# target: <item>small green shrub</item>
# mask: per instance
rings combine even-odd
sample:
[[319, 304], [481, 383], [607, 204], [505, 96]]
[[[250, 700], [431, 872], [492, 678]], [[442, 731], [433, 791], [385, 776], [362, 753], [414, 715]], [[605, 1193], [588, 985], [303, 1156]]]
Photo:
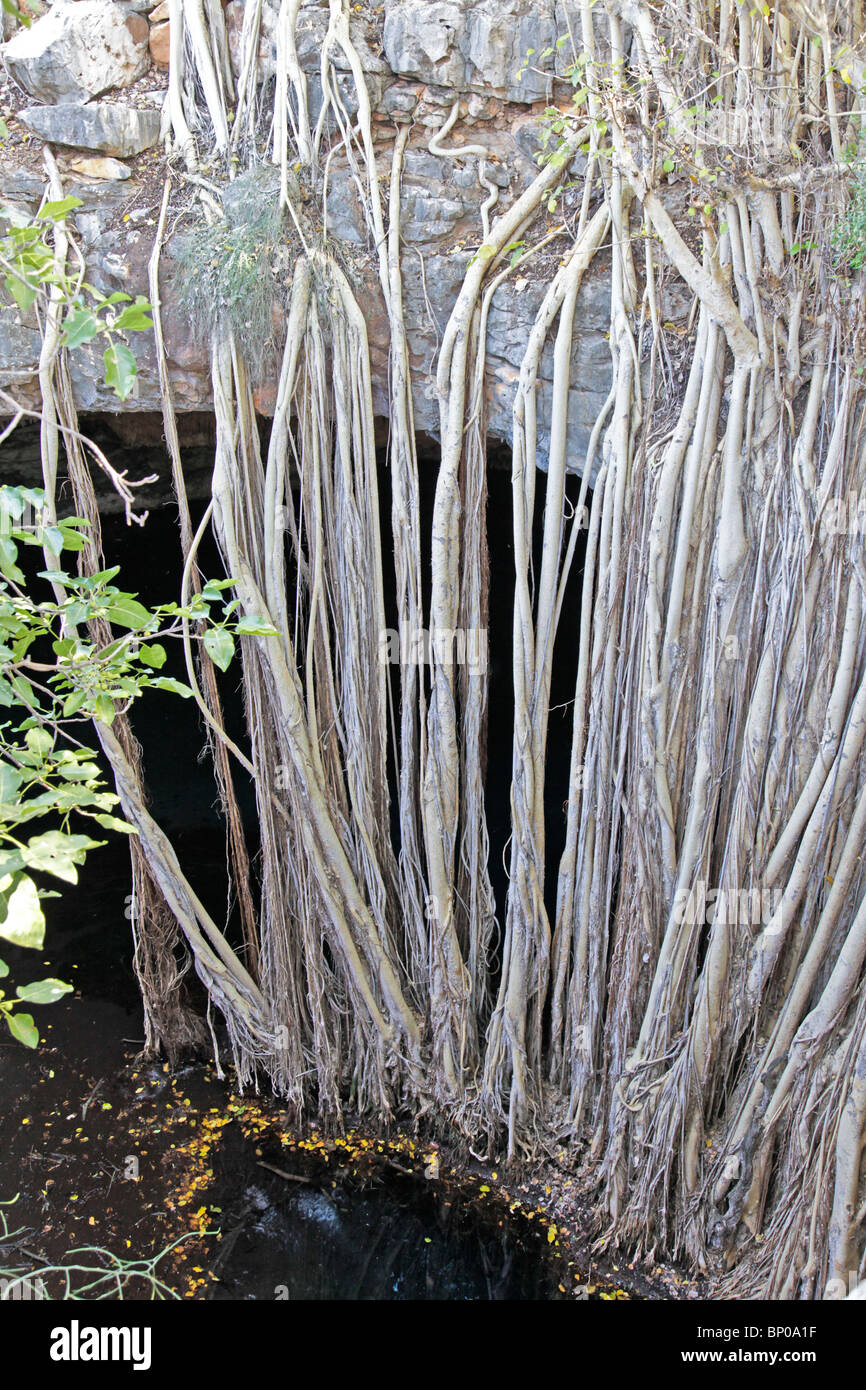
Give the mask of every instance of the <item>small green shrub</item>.
[[259, 374], [273, 347], [272, 307], [278, 292], [277, 268], [283, 218], [280, 204], [278, 171], [262, 167], [239, 176], [223, 193], [224, 220], [211, 226], [197, 228], [178, 241], [174, 254], [178, 268], [177, 295], [179, 306], [187, 313], [196, 335], [206, 339], [218, 332], [233, 334], [254, 374]]
[[866, 159], [861, 159], [852, 168], [852, 177], [850, 199], [844, 215], [833, 233], [832, 240], [835, 248], [837, 264], [853, 271], [859, 270], [866, 266]]

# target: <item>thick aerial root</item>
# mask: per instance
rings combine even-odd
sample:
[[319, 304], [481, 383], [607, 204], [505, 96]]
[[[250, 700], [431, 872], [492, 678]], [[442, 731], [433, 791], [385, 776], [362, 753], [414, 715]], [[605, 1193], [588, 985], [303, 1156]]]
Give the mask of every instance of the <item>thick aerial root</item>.
[[[430, 621], [423, 623], [419, 489], [400, 259], [400, 171], [412, 131], [398, 133], [385, 206], [369, 98], [345, 0], [330, 0], [321, 60], [322, 110], [313, 130], [293, 35], [300, 5], [283, 0], [278, 26], [279, 72], [270, 141], [298, 254], [270, 448], [262, 460], [247, 370], [223, 324], [213, 324], [213, 375], [218, 431], [212, 522], [247, 616], [277, 630], [242, 640], [249, 751], [221, 740], [216, 702], [201, 682], [225, 787], [229, 755], [253, 769], [263, 835], [262, 906], [248, 932], [257, 981], [224, 954], [149, 820], [122, 758], [116, 771], [197, 965], [234, 1027], [242, 1071], [260, 1062], [284, 1095], [338, 1115], [346, 1099], [381, 1112], [429, 1105], [515, 1155], [564, 1130], [586, 1146], [607, 1233], [648, 1251], [660, 1245], [706, 1267], [725, 1267], [737, 1292], [812, 1297], [862, 1267], [863, 1015], [866, 788], [866, 574], [849, 511], [866, 493], [866, 403], [861, 376], [863, 287], [853, 274], [843, 295], [827, 233], [844, 209], [842, 155], [862, 124], [860, 35], [842, 14], [817, 24], [799, 0], [780, 0], [769, 20], [744, 6], [610, 1], [603, 24], [585, 0], [575, 44], [588, 115], [563, 114], [551, 160], [511, 205], [496, 204], [481, 145], [448, 145], [458, 106], [429, 145], [440, 157], [480, 159], [482, 245], [467, 269], [438, 354], [441, 458], [433, 513]], [[523, 239], [583, 145], [588, 157], [578, 225], [537, 315], [514, 408], [515, 692], [510, 880], [498, 981], [483, 799], [487, 676], [454, 664], [454, 633], [487, 627], [485, 367], [488, 312], [514, 239]], [[399, 626], [433, 633], [429, 678], [408, 662], [391, 683], [382, 655], [385, 606], [369, 354], [362, 316], [350, 287], [295, 198], [289, 168], [299, 161], [323, 216], [329, 167], [342, 158], [359, 192], [390, 327], [391, 520]], [[202, 131], [254, 162], [260, 5], [246, 7], [235, 130], [225, 109], [232, 87], [218, 7], [174, 0], [168, 115], [188, 162]], [[600, 460], [589, 514], [566, 828], [552, 924], [546, 914], [545, 762], [552, 666], [577, 530], [565, 538], [565, 470], [588, 472]], [[568, 456], [571, 330], [580, 322], [580, 275], [609, 242], [611, 390], [583, 460]], [[555, 330], [554, 400], [541, 567], [533, 575], [538, 363]], [[58, 423], [46, 409], [42, 438], [49, 484], [56, 470]], [[667, 318], [672, 281], [692, 293], [692, 309], [674, 329]], [[694, 217], [680, 219], [665, 182], [670, 172], [690, 194]], [[57, 338], [49, 322], [42, 374], [47, 401]], [[350, 118], [335, 64], [355, 83], [356, 115]], [[391, 843], [389, 771], [399, 839]], [[684, 61], [669, 63], [672, 35]]]

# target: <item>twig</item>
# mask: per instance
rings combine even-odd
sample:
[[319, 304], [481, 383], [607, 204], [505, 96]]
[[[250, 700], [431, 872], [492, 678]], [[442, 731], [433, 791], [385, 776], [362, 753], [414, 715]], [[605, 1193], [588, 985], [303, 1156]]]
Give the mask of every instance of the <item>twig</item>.
[[263, 1161], [258, 1161], [257, 1166], [268, 1170], [279, 1176], [287, 1181], [302, 1183], [311, 1183], [313, 1179], [306, 1176], [291, 1174], [273, 1165]]

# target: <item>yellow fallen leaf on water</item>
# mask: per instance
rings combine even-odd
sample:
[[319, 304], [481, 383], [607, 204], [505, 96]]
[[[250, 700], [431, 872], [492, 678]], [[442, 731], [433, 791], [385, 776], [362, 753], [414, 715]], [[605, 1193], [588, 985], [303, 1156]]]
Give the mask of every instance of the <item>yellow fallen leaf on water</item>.
[[548, 1230], [548, 1243], [552, 1243], [555, 1241], [557, 1233], [557, 1228], [555, 1225], [551, 1225]]

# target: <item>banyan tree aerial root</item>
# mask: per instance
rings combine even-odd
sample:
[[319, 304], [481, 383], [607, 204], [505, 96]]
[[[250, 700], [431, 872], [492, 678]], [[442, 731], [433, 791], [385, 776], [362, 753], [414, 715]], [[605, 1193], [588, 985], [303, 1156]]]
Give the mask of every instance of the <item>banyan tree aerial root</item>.
[[[330, 0], [315, 123], [295, 43], [298, 0], [281, 0], [278, 76], [271, 122], [255, 80], [262, 6], [247, 4], [236, 81], [219, 9], [173, 0], [169, 124], [189, 169], [209, 141], [230, 168], [273, 160], [294, 257], [273, 426], [265, 453], [260, 445], [249, 366], [228, 322], [210, 324], [217, 445], [209, 516], [249, 632], [241, 641], [249, 748], [225, 741], [212, 688], [201, 695], [227, 789], [232, 758], [253, 770], [262, 840], [260, 907], [246, 910], [250, 973], [208, 919], [146, 809], [132, 754], [115, 732], [103, 736], [128, 816], [140, 826], [144, 860], [231, 1032], [241, 1074], [264, 1073], [297, 1108], [428, 1114], [515, 1158], [563, 1142], [594, 1177], [600, 1233], [650, 1256], [663, 1250], [720, 1273], [740, 1295], [830, 1297], [864, 1272], [866, 878], [866, 580], [857, 515], [866, 481], [862, 276], [840, 270], [827, 231], [845, 215], [846, 152], [862, 140], [862, 8], [828, 10], [784, 0], [768, 11], [733, 4], [578, 0], [570, 27], [579, 103], [562, 102], [550, 159], [509, 205], [495, 198], [484, 147], [449, 143], [460, 107], [428, 144], [441, 157], [478, 161], [481, 233], [440, 345], [437, 364], [441, 452], [430, 541], [432, 596], [424, 613], [419, 478], [402, 285], [399, 178], [412, 130], [398, 129], [384, 199], [370, 103], [346, 3]], [[509, 884], [498, 941], [484, 806], [487, 661], [459, 668], [446, 642], [431, 641], [430, 664], [383, 662], [386, 552], [393, 552], [400, 629], [487, 633], [485, 364], [488, 314], [515, 245], [547, 244], [540, 216], [581, 151], [580, 208], [530, 334], [513, 406], [514, 699]], [[391, 536], [383, 538], [369, 348], [357, 296], [326, 233], [325, 188], [335, 159], [348, 169], [365, 208], [371, 257], [389, 322]], [[581, 282], [603, 255], [610, 287], [611, 388], [582, 456], [575, 457], [567, 426]], [[564, 642], [577, 651], [565, 849], [558, 867], [548, 863], [544, 799], [552, 670]], [[539, 360], [552, 336], [554, 368], [540, 567], [530, 563], [539, 449]], [[593, 470], [580, 615], [563, 602]], [[583, 474], [578, 513], [567, 523], [566, 470]], [[296, 165], [321, 214], [310, 218], [296, 197]], [[196, 542], [187, 523], [182, 546], [191, 573]]]

